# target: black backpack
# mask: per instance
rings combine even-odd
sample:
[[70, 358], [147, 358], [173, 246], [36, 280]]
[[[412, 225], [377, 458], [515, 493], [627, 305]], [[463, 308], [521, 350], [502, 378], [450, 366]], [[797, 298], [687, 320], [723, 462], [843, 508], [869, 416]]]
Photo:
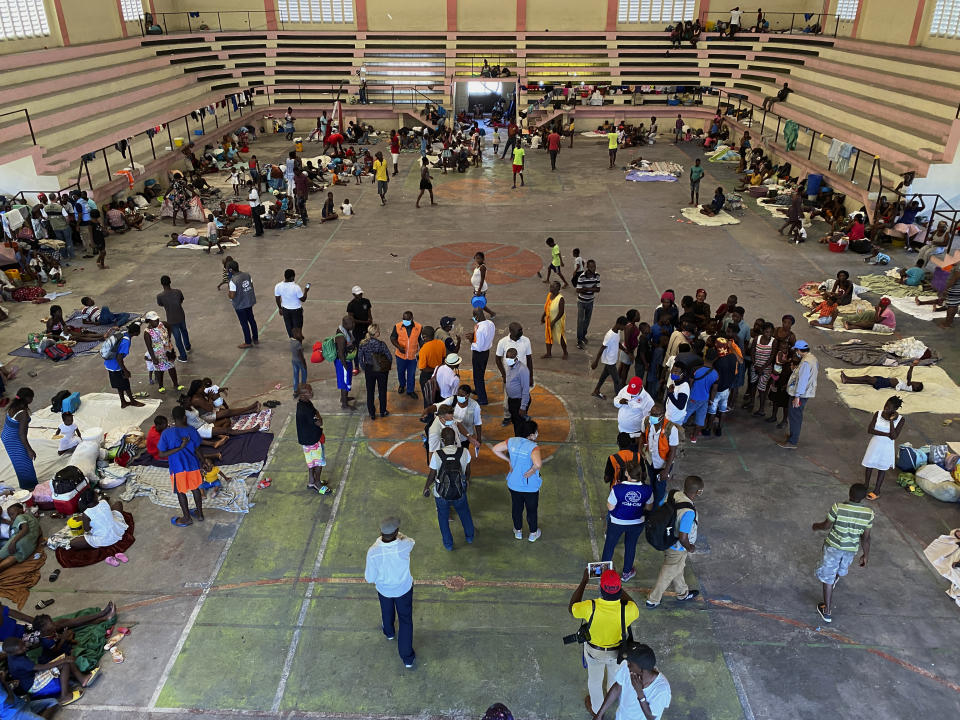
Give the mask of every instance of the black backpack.
[[81, 470], [75, 466], [70, 465], [65, 467], [56, 473], [52, 480], [52, 489], [55, 494], [59, 495], [63, 495], [71, 493], [80, 485], [87, 481]]
[[464, 449], [460, 446], [453, 455], [446, 455], [441, 448], [437, 452], [441, 461], [441, 465], [437, 475], [437, 492], [440, 498], [450, 501], [458, 500], [463, 497], [466, 491], [466, 484], [461, 459]]
[[669, 494], [666, 502], [657, 508], [648, 515], [645, 522], [645, 535], [649, 544], [656, 549], [662, 551], [672, 547], [679, 539], [676, 527], [677, 523], [677, 514], [680, 509], [690, 509], [695, 511], [694, 522], [696, 522], [696, 511], [693, 504], [689, 502], [675, 502], [674, 497], [677, 491], [672, 489]]

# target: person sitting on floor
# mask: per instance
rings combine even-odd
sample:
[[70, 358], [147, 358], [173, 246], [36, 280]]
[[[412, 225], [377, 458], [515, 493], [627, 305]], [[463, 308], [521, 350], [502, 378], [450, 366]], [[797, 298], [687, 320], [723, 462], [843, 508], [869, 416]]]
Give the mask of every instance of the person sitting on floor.
[[128, 227], [136, 230], [141, 231], [145, 217], [140, 211], [132, 199], [128, 199], [122, 210], [124, 217], [124, 221]]
[[67, 339], [84, 342], [104, 340], [108, 333], [101, 333], [68, 326], [63, 316], [62, 306], [57, 305], [50, 305], [50, 315], [46, 321], [45, 334], [56, 341]]
[[[72, 656], [64, 656], [48, 663], [38, 664], [26, 656], [27, 647], [22, 639], [13, 637], [5, 640], [2, 647], [7, 660], [8, 674], [12, 679], [17, 680], [20, 688], [34, 698], [59, 697], [60, 706], [70, 705], [83, 697], [83, 689], [89, 686], [100, 675], [100, 669], [96, 668], [88, 674], [80, 673]], [[71, 689], [71, 680], [80, 685], [78, 689]]]
[[872, 244], [870, 251], [870, 255], [863, 261], [868, 264], [879, 265], [888, 265], [891, 261], [891, 257], [885, 253], [875, 244]]
[[[85, 550], [108, 547], [114, 545], [120, 541], [127, 530], [128, 526], [122, 514], [123, 506], [119, 501], [109, 502], [105, 499], [99, 499], [93, 488], [89, 487], [78, 497], [78, 509], [82, 516], [84, 534], [70, 540], [70, 550]], [[107, 563], [116, 566], [122, 559], [118, 558], [112, 563], [108, 557]]]
[[823, 327], [832, 328], [837, 318], [839, 311], [839, 303], [837, 295], [831, 292], [825, 294], [823, 302], [816, 306], [812, 312], [818, 315], [810, 320], [810, 325]]
[[700, 209], [700, 213], [709, 216], [715, 216], [723, 210], [726, 200], [722, 187], [717, 187], [713, 199], [709, 205], [702, 205]]
[[122, 211], [119, 207], [117, 202], [112, 202], [107, 205], [105, 216], [107, 224], [110, 231], [116, 234], [120, 234], [125, 232], [129, 229], [126, 220]]
[[892, 333], [896, 327], [896, 318], [889, 298], [882, 297], [872, 313], [865, 313], [863, 318], [852, 317], [843, 321], [843, 327], [849, 329], [864, 329], [882, 333]]
[[40, 536], [40, 525], [36, 517], [31, 513], [25, 512], [23, 505], [19, 503], [14, 503], [7, 508], [7, 514], [10, 519], [10, 537], [0, 548], [0, 573], [17, 564], [24, 562], [35, 553]]
[[924, 387], [922, 382], [912, 380], [914, 368], [919, 364], [920, 360], [918, 359], [913, 361], [909, 369], [905, 380], [899, 380], [894, 377], [875, 376], [871, 375], [853, 376], [848, 376], [842, 370], [840, 375], [842, 384], [861, 384], [870, 385], [876, 390], [889, 389], [893, 389], [899, 392], [919, 392], [923, 391]]
[[910, 286], [917, 287], [922, 285], [925, 277], [925, 272], [923, 267], [926, 262], [922, 259], [918, 259], [914, 267], [906, 269], [899, 269], [899, 274], [898, 283]]

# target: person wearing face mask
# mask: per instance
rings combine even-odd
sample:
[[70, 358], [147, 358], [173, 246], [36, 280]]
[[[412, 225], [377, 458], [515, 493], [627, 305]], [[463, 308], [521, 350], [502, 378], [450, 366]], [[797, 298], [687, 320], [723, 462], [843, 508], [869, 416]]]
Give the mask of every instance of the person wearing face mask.
[[458, 369], [462, 362], [462, 358], [453, 352], [445, 356], [443, 364], [436, 369], [433, 376], [440, 399], [444, 401], [454, 397], [460, 385], [460, 379], [458, 373]]
[[504, 358], [510, 349], [516, 349], [516, 362], [526, 368], [528, 372], [528, 384], [530, 389], [534, 387], [532, 346], [529, 339], [524, 336], [522, 326], [515, 322], [509, 325], [509, 334], [498, 342], [495, 355], [496, 364], [504, 384], [504, 398], [503, 403], [504, 411], [502, 425], [505, 427], [511, 424], [512, 420], [510, 415], [506, 390], [506, 381], [507, 373]]
[[448, 427], [441, 431], [441, 447], [430, 457], [429, 470], [423, 492], [423, 497], [430, 497], [431, 491], [435, 501], [439, 526], [444, 547], [451, 552], [454, 548], [453, 537], [449, 526], [450, 512], [451, 508], [456, 510], [464, 529], [465, 539], [468, 544], [472, 543], [474, 538], [474, 526], [467, 497], [471, 469], [470, 464], [471, 459], [469, 451], [456, 445], [456, 432]]
[[672, 421], [665, 419], [664, 404], [658, 403], [651, 408], [650, 415], [642, 421], [641, 426], [639, 443], [641, 455], [646, 466], [647, 477], [653, 487], [653, 495], [654, 507], [659, 507], [666, 493], [666, 488], [676, 453], [680, 443], [680, 436], [678, 428]]
[[479, 444], [482, 438], [482, 416], [480, 406], [471, 396], [472, 390], [469, 385], [461, 384], [457, 389], [454, 396], [437, 404], [437, 409], [442, 405], [452, 406], [454, 418], [458, 425], [458, 429], [467, 439], [460, 443], [462, 447], [467, 448], [470, 444], [470, 437]]
[[436, 387], [428, 388], [427, 384], [433, 377], [436, 371], [443, 366], [447, 354], [444, 342], [435, 336], [435, 329], [431, 326], [424, 326], [421, 335], [421, 342], [417, 364], [420, 371], [419, 380], [420, 387], [423, 394], [423, 405], [425, 409], [445, 396], [435, 397]]
[[366, 338], [360, 343], [357, 358], [357, 364], [365, 373], [367, 400], [367, 410], [372, 421], [376, 419], [374, 396], [375, 390], [378, 395], [381, 417], [385, 417], [390, 414], [387, 408], [387, 382], [392, 360], [388, 347], [380, 338], [379, 324], [373, 323], [368, 326]]
[[404, 311], [401, 322], [397, 322], [390, 334], [390, 342], [396, 349], [395, 354], [399, 387], [397, 391], [401, 395], [406, 394], [412, 398], [417, 399], [415, 375], [417, 367], [417, 358], [419, 350], [419, 339], [421, 334], [422, 326], [414, 321], [412, 311]]
[[505, 394], [507, 399], [506, 404], [514, 430], [514, 435], [519, 435], [527, 419], [527, 414], [530, 402], [530, 392], [529, 377], [526, 369], [520, 364], [516, 348], [509, 348], [503, 360], [506, 366], [506, 372], [504, 382]]
[[690, 396], [690, 385], [687, 379], [687, 369], [679, 363], [674, 363], [666, 387], [665, 401], [666, 419], [681, 427], [686, 417], [687, 407]]
[[494, 446], [493, 453], [511, 465], [507, 477], [507, 484], [511, 497], [514, 538], [520, 540], [523, 536], [522, 530], [523, 512], [525, 508], [529, 532], [528, 540], [533, 543], [542, 536], [538, 521], [539, 490], [542, 484], [540, 473], [542, 462], [540, 450], [536, 442], [538, 438], [538, 427], [535, 421], [527, 420], [518, 435]]
[[483, 308], [476, 308], [473, 313], [473, 318], [476, 324], [473, 332], [468, 338], [471, 342], [471, 360], [473, 372], [473, 378], [476, 388], [477, 400], [480, 405], [488, 405], [485, 381], [485, 373], [496, 328], [493, 321], [485, 318]]
[[420, 419], [425, 422], [429, 420], [431, 413], [435, 416], [427, 431], [425, 444], [428, 465], [432, 455], [442, 446], [441, 433], [446, 428], [452, 429], [456, 434], [456, 445], [472, 445], [478, 449], [480, 443], [468, 433], [466, 429], [455, 417], [453, 408], [450, 404], [438, 403], [436, 407], [431, 406]]

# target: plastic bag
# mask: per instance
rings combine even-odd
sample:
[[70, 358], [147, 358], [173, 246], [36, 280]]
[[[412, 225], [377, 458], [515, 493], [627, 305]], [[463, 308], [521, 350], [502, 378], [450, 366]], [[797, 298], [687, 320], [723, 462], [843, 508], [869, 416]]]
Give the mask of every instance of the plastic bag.
[[928, 494], [944, 502], [960, 502], [960, 484], [956, 483], [951, 474], [936, 464], [928, 464], [916, 472], [916, 483]]

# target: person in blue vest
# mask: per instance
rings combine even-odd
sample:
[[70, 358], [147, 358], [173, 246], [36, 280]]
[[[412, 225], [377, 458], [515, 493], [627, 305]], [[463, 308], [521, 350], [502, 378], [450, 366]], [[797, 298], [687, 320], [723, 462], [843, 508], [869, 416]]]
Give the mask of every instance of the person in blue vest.
[[644, 531], [644, 516], [653, 509], [653, 488], [644, 482], [643, 466], [638, 461], [629, 461], [624, 465], [621, 481], [612, 486], [607, 499], [608, 519], [605, 541], [601, 557], [601, 561], [610, 561], [621, 536], [624, 536], [624, 561], [622, 566], [621, 581], [626, 582], [633, 578], [636, 573], [633, 567], [637, 543]]

